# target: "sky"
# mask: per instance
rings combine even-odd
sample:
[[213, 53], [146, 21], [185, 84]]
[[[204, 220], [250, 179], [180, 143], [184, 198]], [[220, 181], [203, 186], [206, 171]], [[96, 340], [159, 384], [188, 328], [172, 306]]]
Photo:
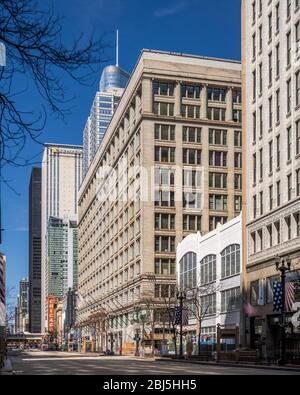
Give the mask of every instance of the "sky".
[[[128, 72], [132, 71], [143, 48], [240, 60], [241, 55], [240, 0], [91, 0], [53, 0], [54, 7], [62, 18], [62, 23], [64, 39], [68, 42], [82, 33], [87, 36], [93, 34], [95, 38], [101, 38], [105, 32], [106, 41], [111, 44], [105, 55], [111, 59], [111, 63], [115, 63], [115, 51], [114, 47], [116, 29], [120, 30], [120, 66]], [[31, 167], [5, 169], [4, 177], [10, 181], [9, 186], [3, 185], [2, 191], [3, 227], [3, 243], [0, 248], [7, 257], [7, 286], [14, 289], [14, 293], [18, 294], [18, 283], [22, 277], [28, 277], [28, 196]], [[72, 105], [73, 111], [63, 122], [55, 117], [48, 117], [43, 133], [40, 139], [43, 142], [73, 144], [82, 144], [83, 129], [91, 107], [94, 96], [97, 90], [102, 69], [109, 64], [101, 63], [94, 77], [94, 82], [87, 87], [72, 81], [66, 80], [66, 87], [73, 98]], [[41, 99], [31, 91], [30, 80], [26, 80], [26, 90], [15, 98], [16, 104], [25, 104], [30, 110], [38, 111], [41, 105]], [[22, 156], [30, 158], [36, 157], [37, 166], [41, 160], [42, 146], [30, 142]], [[38, 5], [44, 5], [46, 0], [37, 0]]]

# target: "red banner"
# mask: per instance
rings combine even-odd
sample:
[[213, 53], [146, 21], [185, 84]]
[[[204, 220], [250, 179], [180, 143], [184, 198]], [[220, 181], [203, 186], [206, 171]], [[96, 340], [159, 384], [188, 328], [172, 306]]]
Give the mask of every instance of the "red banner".
[[53, 334], [55, 329], [55, 299], [53, 296], [49, 296], [48, 299], [48, 330], [49, 334]]

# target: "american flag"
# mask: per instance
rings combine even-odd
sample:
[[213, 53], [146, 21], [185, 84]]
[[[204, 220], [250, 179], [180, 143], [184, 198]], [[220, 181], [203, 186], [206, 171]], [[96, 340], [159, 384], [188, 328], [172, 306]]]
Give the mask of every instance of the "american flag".
[[[295, 287], [293, 283], [291, 282], [287, 282], [286, 284], [285, 299], [285, 308], [286, 312], [292, 312], [293, 310], [293, 306], [295, 298]], [[275, 282], [273, 286], [274, 298], [274, 306], [273, 311], [276, 312], [280, 312], [282, 309], [283, 297], [283, 293], [282, 284], [279, 282]]]
[[187, 309], [183, 309], [183, 310], [179, 307], [177, 307], [175, 313], [175, 325], [181, 325], [181, 319], [182, 321], [183, 326], [187, 326], [189, 323], [188, 311]]

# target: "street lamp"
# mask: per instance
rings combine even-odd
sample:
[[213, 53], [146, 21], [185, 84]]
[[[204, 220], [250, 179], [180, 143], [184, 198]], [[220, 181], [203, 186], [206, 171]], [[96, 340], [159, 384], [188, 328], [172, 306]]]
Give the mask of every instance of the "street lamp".
[[289, 257], [285, 258], [277, 257], [275, 263], [277, 272], [280, 272], [281, 279], [282, 295], [281, 317], [280, 332], [281, 336], [280, 345], [280, 358], [277, 363], [281, 366], [285, 364], [286, 362], [286, 314], [285, 310], [286, 298], [286, 273], [291, 270], [291, 258]]
[[178, 291], [180, 292], [177, 292], [177, 300], [179, 300], [180, 308], [180, 347], [179, 358], [182, 359], [183, 359], [184, 355], [183, 354], [183, 305], [184, 301], [186, 298], [186, 292], [182, 291]]

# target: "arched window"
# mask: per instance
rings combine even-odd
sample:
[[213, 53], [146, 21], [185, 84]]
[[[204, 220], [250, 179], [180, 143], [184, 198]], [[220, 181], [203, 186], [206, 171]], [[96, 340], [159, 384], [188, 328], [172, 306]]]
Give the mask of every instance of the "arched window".
[[207, 284], [216, 281], [216, 255], [210, 255], [203, 258], [203, 259], [200, 263], [201, 280], [201, 285]]
[[222, 278], [226, 278], [240, 273], [241, 264], [240, 249], [240, 245], [232, 245], [228, 247], [221, 253], [221, 266], [222, 272], [221, 274]]
[[196, 254], [194, 253], [188, 253], [181, 259], [180, 264], [180, 285], [181, 289], [186, 290], [192, 289], [196, 287], [197, 285], [197, 269]]

